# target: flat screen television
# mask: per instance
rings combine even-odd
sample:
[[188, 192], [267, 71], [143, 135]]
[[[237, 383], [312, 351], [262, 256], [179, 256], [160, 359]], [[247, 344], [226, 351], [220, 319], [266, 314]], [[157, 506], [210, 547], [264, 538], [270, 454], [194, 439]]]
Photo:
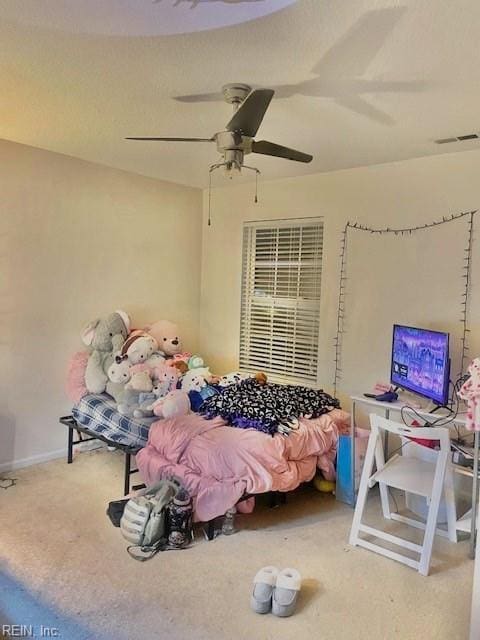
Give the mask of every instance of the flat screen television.
[[394, 324], [393, 331], [391, 366], [391, 383], [425, 397], [440, 405], [446, 405], [448, 401], [450, 365], [449, 352], [449, 334], [440, 332]]

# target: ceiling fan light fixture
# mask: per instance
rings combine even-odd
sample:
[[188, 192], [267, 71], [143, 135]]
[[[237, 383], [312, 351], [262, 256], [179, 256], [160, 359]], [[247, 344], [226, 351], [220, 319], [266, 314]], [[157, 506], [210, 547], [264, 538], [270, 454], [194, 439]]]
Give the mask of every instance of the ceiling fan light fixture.
[[242, 150], [236, 149], [229, 149], [224, 152], [224, 167], [225, 175], [230, 179], [241, 174], [241, 169], [243, 165], [244, 154]]
[[226, 162], [224, 166], [224, 171], [226, 176], [230, 179], [232, 179], [236, 177], [241, 175], [241, 166], [235, 162], [234, 161], [232, 162]]

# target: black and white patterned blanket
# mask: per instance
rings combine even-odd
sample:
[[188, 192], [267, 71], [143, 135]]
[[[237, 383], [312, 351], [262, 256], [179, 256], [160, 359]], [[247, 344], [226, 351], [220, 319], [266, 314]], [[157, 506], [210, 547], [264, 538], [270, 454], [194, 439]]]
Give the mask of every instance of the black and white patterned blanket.
[[237, 384], [233, 384], [225, 388], [218, 394], [207, 399], [201, 406], [200, 411], [205, 417], [210, 418], [221, 416], [233, 426], [241, 428], [253, 428], [272, 435], [280, 429], [300, 417], [316, 418], [340, 406], [338, 401], [323, 391], [292, 385], [262, 384], [252, 377]]

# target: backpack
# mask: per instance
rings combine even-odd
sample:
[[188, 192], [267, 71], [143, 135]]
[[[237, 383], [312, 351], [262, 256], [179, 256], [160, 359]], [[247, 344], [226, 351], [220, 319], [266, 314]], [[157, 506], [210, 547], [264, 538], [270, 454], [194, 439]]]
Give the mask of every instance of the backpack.
[[128, 553], [134, 558], [140, 561], [150, 559], [159, 551], [167, 548], [168, 543], [167, 512], [167, 507], [182, 486], [177, 480], [162, 480], [150, 487], [143, 490], [136, 496], [128, 500], [120, 521], [120, 527], [123, 535], [131, 544], [127, 549]]

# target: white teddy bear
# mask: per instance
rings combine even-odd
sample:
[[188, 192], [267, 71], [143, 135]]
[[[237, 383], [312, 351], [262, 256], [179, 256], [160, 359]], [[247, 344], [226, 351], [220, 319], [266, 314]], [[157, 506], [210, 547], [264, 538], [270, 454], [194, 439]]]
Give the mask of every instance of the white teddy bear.
[[212, 377], [210, 371], [208, 367], [203, 367], [190, 370], [183, 376], [181, 383], [181, 389], [186, 392], [195, 391], [199, 392], [205, 387]]
[[130, 335], [122, 346], [121, 355], [124, 356], [126, 355], [131, 365], [147, 363], [158, 350], [158, 344], [154, 337], [142, 332], [135, 332]]
[[130, 364], [127, 357], [120, 354], [118, 351], [113, 362], [107, 370], [108, 380], [106, 387], [106, 392], [114, 398], [117, 403], [121, 403], [122, 402], [126, 384], [130, 381], [131, 375], [130, 368]]

